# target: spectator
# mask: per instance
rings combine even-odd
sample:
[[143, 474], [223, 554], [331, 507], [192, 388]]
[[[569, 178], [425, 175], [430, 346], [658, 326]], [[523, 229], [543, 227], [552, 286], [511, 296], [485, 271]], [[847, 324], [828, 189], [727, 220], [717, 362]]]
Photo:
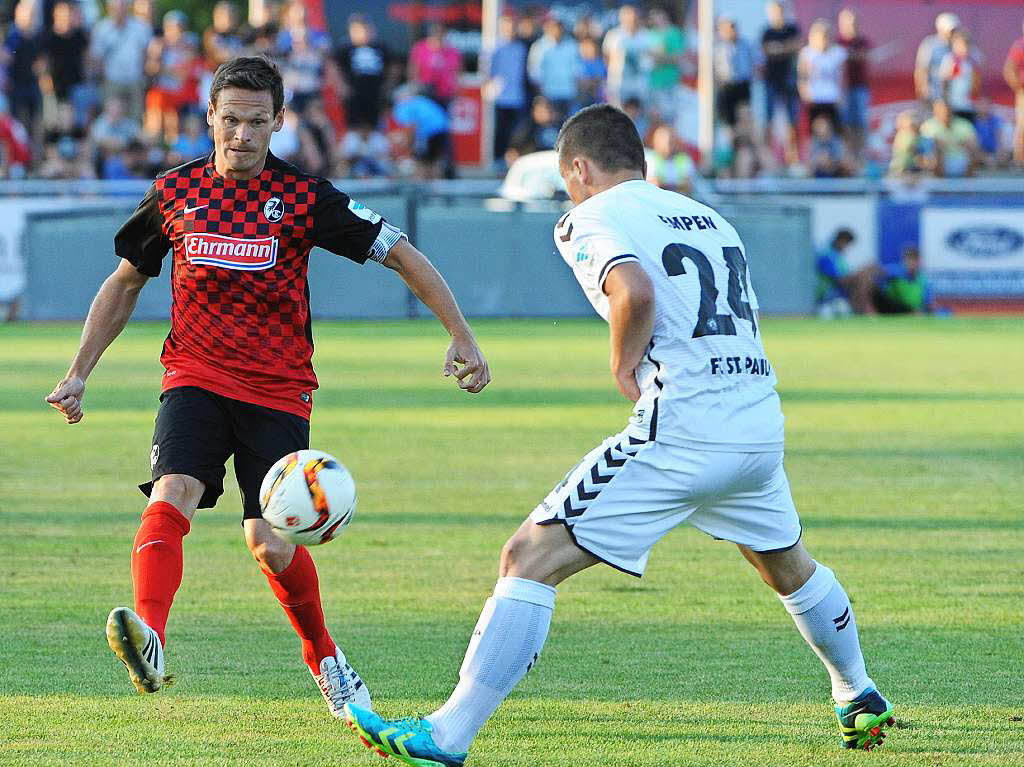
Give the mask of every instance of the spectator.
[[580, 67], [577, 80], [577, 107], [582, 108], [605, 100], [604, 93], [604, 86], [607, 76], [607, 68], [600, 51], [600, 47], [596, 39], [592, 37], [586, 37], [579, 41]]
[[239, 14], [236, 6], [229, 0], [221, 0], [213, 7], [212, 24], [203, 34], [203, 50], [210, 69], [215, 70], [219, 65], [232, 58], [241, 54], [245, 45], [239, 25]]
[[875, 263], [856, 270], [851, 269], [844, 253], [855, 240], [852, 230], [844, 227], [836, 231], [828, 246], [818, 253], [816, 263], [818, 278], [817, 299], [819, 316], [828, 317], [854, 312], [860, 314], [877, 314], [873, 298], [876, 282], [881, 272]]
[[943, 97], [957, 116], [974, 123], [975, 115], [974, 98], [980, 86], [980, 73], [971, 56], [969, 32], [963, 27], [958, 27], [952, 34], [950, 40], [951, 51], [942, 59], [938, 73], [942, 86]]
[[514, 133], [511, 139], [509, 149], [506, 153], [506, 161], [509, 166], [520, 156], [534, 152], [553, 149], [562, 122], [558, 114], [548, 100], [542, 96], [536, 96], [532, 104], [530, 119], [524, 122]]
[[944, 96], [939, 70], [942, 61], [951, 50], [950, 39], [953, 32], [960, 24], [959, 17], [949, 11], [938, 14], [935, 20], [936, 34], [928, 36], [920, 43], [916, 56], [914, 74], [916, 92], [919, 99], [927, 105]]
[[846, 51], [842, 46], [834, 44], [831, 39], [831, 24], [823, 19], [818, 19], [811, 25], [808, 36], [808, 45], [801, 50], [798, 60], [798, 70], [800, 95], [808, 108], [808, 121], [812, 124], [817, 116], [825, 116], [831, 124], [833, 132], [838, 134], [841, 128], [838, 107], [842, 94], [843, 67], [846, 60]]
[[293, 110], [285, 109], [281, 128], [272, 134], [270, 144], [270, 151], [277, 157], [288, 162], [295, 163], [301, 159], [302, 140], [300, 136], [301, 126], [297, 115]]
[[448, 113], [441, 105], [418, 90], [420, 86], [415, 83], [409, 83], [395, 90], [395, 104], [392, 111], [393, 120], [412, 134], [413, 153], [417, 161], [417, 175], [422, 179], [434, 179], [451, 174], [447, 167], [448, 161], [449, 124]]
[[573, 27], [573, 36], [579, 44], [587, 39], [591, 39], [595, 41], [600, 41], [603, 36], [604, 31], [598, 19], [588, 12], [585, 12], [577, 17], [576, 21]]
[[838, 15], [838, 42], [846, 51], [845, 81], [846, 87], [845, 109], [842, 118], [853, 155], [859, 159], [862, 153], [866, 133], [868, 126], [868, 115], [870, 104], [870, 91], [869, 62], [871, 43], [861, 32], [859, 26], [859, 18], [852, 8], [843, 8]]
[[[16, 118], [10, 115], [4, 103], [0, 111], [0, 178], [9, 179], [20, 179], [25, 177], [30, 169], [33, 157], [32, 143], [27, 130]], [[4, 97], [0, 96], [0, 102]]]
[[322, 177], [329, 177], [337, 174], [339, 160], [337, 150], [337, 136], [334, 125], [328, 115], [323, 98], [317, 96], [308, 102], [302, 116], [302, 120], [311, 140], [314, 150], [305, 166], [309, 172]]
[[348, 175], [355, 178], [370, 178], [390, 175], [392, 171], [390, 160], [390, 143], [386, 137], [366, 122], [361, 122], [346, 133], [339, 150]]
[[44, 156], [37, 173], [38, 177], [51, 180], [68, 179], [87, 179], [95, 177], [94, 171], [86, 159], [82, 150], [81, 143], [70, 135], [63, 135], [56, 141], [47, 144], [44, 149]]
[[205, 121], [197, 114], [193, 112], [186, 115], [182, 123], [183, 129], [174, 143], [170, 146], [167, 161], [167, 165], [176, 166], [197, 158], [209, 155], [213, 150], [213, 144], [210, 138]]
[[530, 64], [531, 60], [529, 54], [532, 50], [535, 42], [540, 38], [537, 27], [537, 23], [533, 16], [527, 13], [520, 16], [516, 23], [516, 36], [524, 45], [528, 51], [527, 64], [526, 68], [527, 72], [526, 81], [527, 103], [531, 104], [537, 93], [536, 87], [533, 82]]
[[3, 54], [7, 61], [9, 106], [14, 117], [26, 127], [32, 135], [36, 129], [36, 119], [39, 114], [41, 105], [41, 94], [39, 83], [42, 64], [41, 57], [43, 53], [40, 36], [35, 32], [34, 5], [33, 0], [20, 0], [15, 6], [13, 23], [9, 28], [3, 44]]
[[648, 38], [640, 26], [639, 14], [635, 6], [627, 4], [620, 7], [618, 14], [619, 25], [609, 29], [604, 38], [602, 49], [608, 68], [607, 95], [609, 102], [617, 106], [621, 106], [632, 97], [645, 103], [648, 93], [648, 71], [650, 67]]
[[389, 58], [389, 51], [383, 44], [376, 41], [376, 30], [372, 23], [362, 14], [352, 14], [348, 21], [349, 42], [335, 53], [335, 58], [344, 82], [345, 102], [348, 122], [352, 126], [364, 126], [375, 130], [379, 125]]
[[242, 37], [247, 47], [255, 54], [264, 54], [271, 55], [277, 52], [280, 30], [281, 6], [279, 0], [263, 0], [263, 2], [253, 4], [250, 15], [250, 26], [243, 28]]
[[893, 139], [891, 161], [889, 167], [889, 176], [914, 176], [929, 169], [925, 142], [920, 133], [918, 121], [913, 111], [905, 110], [898, 115], [896, 122], [897, 129]]
[[81, 16], [77, 5], [63, 0], [53, 6], [53, 29], [46, 35], [43, 47], [46, 59], [46, 70], [54, 95], [59, 103], [71, 105], [74, 111], [76, 128], [84, 128], [96, 98], [86, 82], [85, 70], [86, 56], [89, 44], [87, 35], [81, 26]]
[[844, 152], [842, 143], [833, 130], [831, 122], [823, 115], [817, 115], [811, 123], [811, 134], [809, 146], [808, 161], [811, 175], [816, 178], [833, 178], [849, 175], [849, 166]]
[[301, 35], [305, 47], [325, 56], [330, 47], [330, 37], [322, 30], [309, 26], [306, 6], [302, 0], [290, 0], [283, 8], [280, 14], [280, 26], [275, 44], [274, 51], [278, 56], [287, 57], [292, 51], [296, 34]]
[[933, 104], [933, 115], [921, 126], [921, 135], [930, 142], [929, 151], [930, 163], [938, 175], [948, 177], [962, 177], [972, 175], [978, 159], [977, 133], [969, 121], [954, 115], [949, 105], [943, 99], [937, 99]]
[[689, 195], [692, 191], [692, 177], [695, 172], [695, 167], [692, 158], [686, 153], [679, 150], [677, 139], [671, 127], [665, 124], [657, 126], [652, 135], [652, 153], [648, 156], [647, 180], [661, 188]]
[[144, 24], [150, 31], [151, 35], [159, 35], [162, 30], [162, 21], [158, 24], [156, 21], [156, 9], [154, 5], [154, 0], [132, 0], [131, 5], [131, 10], [132, 16]]
[[302, 167], [311, 160], [315, 163], [319, 163], [318, 153], [316, 145], [311, 134], [300, 118], [300, 114], [291, 109], [286, 109], [281, 130], [273, 134], [270, 143], [270, 149], [274, 155], [283, 160]]
[[753, 120], [753, 114], [749, 103], [739, 104], [736, 110], [736, 123], [732, 133], [731, 141], [728, 147], [726, 159], [727, 166], [722, 174], [724, 176], [743, 179], [757, 177], [764, 167], [762, 148], [759, 144]]
[[797, 135], [796, 127], [799, 115], [799, 96], [797, 88], [797, 72], [796, 63], [802, 44], [799, 26], [794, 22], [787, 20], [782, 2], [778, 0], [770, 0], [766, 7], [769, 24], [762, 33], [761, 43], [764, 62], [766, 144], [771, 145], [772, 123], [778, 107], [781, 106], [786, 125], [785, 161], [791, 165], [798, 162]]
[[714, 49], [714, 77], [716, 85], [715, 102], [720, 120], [730, 128], [735, 128], [737, 117], [737, 108], [741, 105], [750, 105], [750, 91], [754, 60], [752, 51], [748, 43], [739, 36], [736, 23], [732, 18], [721, 17], [717, 25], [717, 36]]
[[1013, 160], [1019, 167], [1024, 167], [1024, 35], [1011, 45], [1004, 63], [1004, 77], [1015, 98], [1015, 124], [1013, 136]]
[[293, 13], [291, 25], [282, 31], [282, 36], [287, 35], [288, 50], [281, 55], [280, 68], [289, 107], [298, 114], [302, 114], [309, 103], [313, 100], [321, 97], [326, 75], [327, 57], [325, 48], [319, 41], [321, 36], [304, 24], [304, 14]]
[[646, 146], [651, 131], [649, 120], [643, 108], [643, 105], [639, 99], [635, 98], [628, 98], [622, 105], [622, 109], [630, 118], [636, 128], [641, 139]]
[[918, 246], [908, 245], [903, 248], [900, 264], [888, 270], [873, 299], [879, 312], [885, 314], [930, 313], [933, 309], [930, 287], [921, 269], [921, 261]]
[[985, 164], [989, 166], [996, 166], [1005, 165], [1007, 158], [1003, 148], [1002, 138], [1004, 130], [1004, 122], [991, 108], [991, 102], [986, 97], [980, 97], [975, 100], [976, 109], [974, 125], [977, 135], [979, 148], [984, 157]]
[[545, 35], [550, 35], [553, 43], [544, 49], [538, 63], [536, 84], [540, 92], [563, 118], [568, 117], [572, 111], [577, 97], [577, 80], [581, 67], [579, 48], [575, 39], [565, 34], [562, 24], [556, 20], [545, 22]]
[[152, 39], [147, 50], [146, 73], [154, 83], [146, 95], [145, 132], [154, 137], [161, 137], [169, 145], [177, 139], [179, 123], [179, 112], [196, 101], [197, 81], [195, 68], [197, 56], [195, 48], [187, 32], [188, 18], [182, 11], [172, 10], [163, 16], [163, 35]]
[[542, 34], [529, 45], [526, 66], [528, 81], [534, 95], [540, 92], [541, 70], [541, 63], [548, 50], [557, 45], [563, 31], [561, 23], [557, 17], [551, 13], [544, 17], [542, 28]]
[[138, 139], [140, 130], [139, 123], [130, 117], [127, 113], [125, 102], [120, 98], [115, 96], [105, 101], [100, 115], [94, 120], [89, 129], [88, 136], [89, 153], [100, 177], [107, 178], [107, 167], [109, 158], [125, 150], [130, 143]]
[[92, 30], [89, 54], [98, 70], [102, 71], [103, 99], [118, 97], [124, 100], [129, 115], [136, 119], [141, 119], [143, 112], [146, 52], [152, 36], [151, 28], [133, 16], [128, 15], [129, 0], [107, 0], [107, 16], [99, 20]]
[[506, 14], [499, 19], [498, 32], [498, 45], [484, 65], [487, 81], [486, 90], [495, 107], [495, 118], [493, 155], [496, 160], [503, 158], [514, 130], [525, 116], [527, 100], [526, 65], [527, 47], [516, 35], [516, 19]]
[[649, 53], [651, 60], [651, 68], [649, 76], [649, 87], [652, 106], [659, 119], [672, 123], [676, 118], [679, 101], [679, 88], [682, 75], [682, 61], [685, 48], [685, 37], [681, 29], [672, 23], [671, 19], [665, 9], [656, 6], [649, 13], [650, 25], [648, 33]]
[[425, 87], [422, 96], [431, 98], [446, 109], [457, 93], [458, 79], [461, 69], [461, 55], [457, 49], [448, 44], [445, 40], [446, 29], [443, 24], [435, 23], [430, 26], [428, 35], [414, 45], [410, 51], [408, 77], [410, 81]]

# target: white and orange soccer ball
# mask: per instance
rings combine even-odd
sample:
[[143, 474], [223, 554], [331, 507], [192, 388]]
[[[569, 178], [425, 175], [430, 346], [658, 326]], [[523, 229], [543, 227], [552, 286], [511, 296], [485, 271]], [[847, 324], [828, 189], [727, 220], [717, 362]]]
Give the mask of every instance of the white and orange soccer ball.
[[322, 451], [308, 449], [291, 453], [278, 460], [267, 473], [261, 485], [260, 498], [262, 515], [280, 538], [297, 545], [318, 545], [332, 540], [351, 522], [356, 504], [356, 492], [353, 478], [349, 472], [336, 458]]

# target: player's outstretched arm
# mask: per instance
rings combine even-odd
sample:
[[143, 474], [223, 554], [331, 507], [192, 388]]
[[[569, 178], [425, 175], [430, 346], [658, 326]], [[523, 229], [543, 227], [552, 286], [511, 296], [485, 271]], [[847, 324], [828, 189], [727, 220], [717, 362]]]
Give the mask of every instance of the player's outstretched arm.
[[124, 328], [136, 305], [138, 295], [148, 278], [127, 261], [122, 261], [111, 275], [104, 281], [92, 303], [84, 326], [79, 348], [65, 376], [44, 400], [63, 414], [68, 424], [74, 424], [81, 420], [84, 414], [82, 404], [86, 380], [105, 350]]
[[635, 370], [642, 360], [653, 333], [655, 310], [655, 292], [650, 279], [637, 262], [625, 262], [612, 267], [605, 280], [604, 289], [609, 301], [610, 351], [610, 367], [617, 386], [622, 394], [632, 402], [636, 402], [641, 394], [635, 375]]
[[398, 273], [413, 292], [435, 315], [451, 335], [452, 341], [447, 351], [442, 375], [456, 377], [459, 387], [471, 393], [479, 393], [491, 380], [488, 364], [477, 344], [473, 334], [446, 282], [430, 261], [403, 237], [388, 252], [384, 265]]

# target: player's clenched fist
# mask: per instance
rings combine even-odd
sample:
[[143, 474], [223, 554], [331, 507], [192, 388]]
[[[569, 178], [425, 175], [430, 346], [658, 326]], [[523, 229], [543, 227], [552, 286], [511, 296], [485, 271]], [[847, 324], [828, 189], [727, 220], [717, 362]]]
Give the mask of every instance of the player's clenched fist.
[[84, 415], [82, 401], [84, 397], [85, 383], [82, 379], [76, 376], [70, 376], [60, 381], [54, 389], [44, 400], [53, 407], [64, 415], [68, 424], [78, 423]]

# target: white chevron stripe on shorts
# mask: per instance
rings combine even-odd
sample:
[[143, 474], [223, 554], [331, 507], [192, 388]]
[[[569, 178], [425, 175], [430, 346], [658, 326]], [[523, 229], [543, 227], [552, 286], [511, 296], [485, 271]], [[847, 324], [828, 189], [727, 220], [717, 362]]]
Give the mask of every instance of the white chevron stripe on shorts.
[[535, 509], [530, 518], [540, 524], [562, 521], [571, 526], [576, 519], [584, 513], [590, 504], [621, 469], [649, 441], [623, 432], [605, 440], [585, 456], [548, 495]]

